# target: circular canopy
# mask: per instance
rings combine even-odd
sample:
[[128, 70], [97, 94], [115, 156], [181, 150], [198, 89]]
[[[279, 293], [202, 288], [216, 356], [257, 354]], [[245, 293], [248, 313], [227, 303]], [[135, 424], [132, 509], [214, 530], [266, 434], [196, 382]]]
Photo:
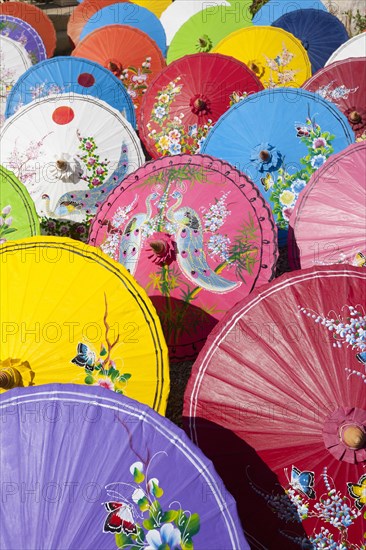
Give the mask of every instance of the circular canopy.
[[111, 25], [94, 31], [84, 38], [72, 52], [73, 56], [86, 58], [96, 62], [109, 69], [122, 81], [131, 97], [136, 108], [139, 109], [144, 94], [149, 84], [154, 78], [165, 66], [165, 61], [160, 50], [154, 41], [146, 34], [136, 28], [119, 25]]
[[335, 104], [346, 116], [356, 136], [361, 136], [366, 128], [366, 104], [365, 100], [366, 88], [366, 57], [361, 58], [351, 58], [335, 62], [319, 71], [310, 79], [303, 84], [303, 88], [317, 93], [327, 100]]
[[6, 100], [13, 86], [17, 80], [32, 64], [31, 60], [24, 46], [18, 42], [12, 39], [2, 35], [0, 35], [0, 70], [1, 74], [0, 91], [0, 128], [3, 123], [5, 118]]
[[211, 334], [193, 368], [186, 392], [184, 411], [188, 432], [193, 440], [214, 463], [226, 486], [236, 500], [247, 538], [254, 548], [279, 548], [283, 549], [335, 547], [362, 548], [364, 529], [363, 523], [366, 451], [365, 367], [366, 355], [366, 270], [349, 266], [331, 266], [299, 271], [286, 275], [269, 285], [263, 286], [233, 308]]
[[[91, 19], [95, 20], [95, 14], [106, 7], [116, 3], [116, 0], [83, 0], [79, 5], [75, 7], [70, 16], [67, 23], [67, 33], [74, 46], [76, 46], [80, 40], [80, 35], [85, 24]], [[129, 0], [118, 0], [122, 3]]]
[[240, 2], [236, 2], [229, 6], [206, 4], [207, 8], [197, 13], [188, 19], [179, 29], [172, 40], [169, 46], [167, 56], [167, 64], [188, 54], [208, 52], [213, 50], [216, 44], [225, 37], [234, 31], [252, 25], [250, 8], [251, 4], [251, 0], [241, 0]]
[[269, 0], [261, 7], [253, 17], [253, 25], [270, 25], [280, 17], [293, 11], [301, 9], [307, 9], [312, 8], [318, 10], [327, 11], [327, 9], [323, 3], [319, 0], [296, 0], [296, 2], [289, 2], [286, 0]]
[[329, 58], [325, 64], [327, 66], [337, 61], [338, 61], [354, 57], [365, 57], [366, 47], [366, 33], [362, 33], [353, 37], [339, 47]]
[[31, 199], [27, 190], [23, 184], [17, 179], [13, 173], [0, 166], [0, 245], [9, 240], [15, 240], [36, 235], [40, 233], [39, 222], [33, 201]]
[[175, 61], [159, 74], [149, 87], [144, 97], [139, 119], [140, 135], [151, 156], [155, 157], [183, 153], [197, 153], [210, 128], [232, 104], [264, 88], [254, 73], [236, 59], [218, 54], [197, 53]]
[[52, 57], [53, 54], [56, 47], [56, 32], [51, 20], [44, 11], [32, 4], [21, 2], [5, 2], [0, 4], [0, 15], [9, 15], [23, 20], [33, 27], [37, 31], [43, 42], [47, 53], [47, 57]]
[[229, 165], [211, 157], [196, 155], [180, 155], [148, 163], [124, 181], [101, 207], [90, 231], [89, 241], [125, 266], [148, 293], [159, 313], [172, 361], [193, 358], [202, 346], [211, 329], [230, 307], [256, 287], [272, 278], [277, 255], [274, 225], [269, 209], [250, 180]]
[[36, 30], [31, 25], [19, 18], [8, 15], [0, 15], [0, 34], [8, 37], [22, 44], [26, 50], [33, 64], [37, 63], [47, 58], [45, 47], [42, 40]]
[[312, 173], [323, 164], [332, 153], [341, 151], [354, 140], [353, 132], [347, 120], [334, 105], [323, 99], [317, 94], [300, 89], [280, 89], [266, 90], [246, 99], [233, 107], [222, 116], [208, 135], [202, 147], [204, 153], [221, 158], [249, 175], [271, 206], [279, 230], [280, 245], [286, 244], [288, 221], [299, 194], [309, 180]]
[[[165, 30], [167, 39], [167, 44], [169, 45], [176, 33], [184, 23], [194, 15], [205, 10], [208, 6], [206, 0], [175, 0], [172, 4], [171, 3], [162, 14], [160, 20]], [[209, 3], [211, 9], [221, 5], [224, 6], [228, 6], [231, 4], [225, 0], [216, 0]]]
[[310, 267], [314, 265], [342, 263], [366, 266], [366, 182], [365, 178], [366, 168], [366, 142], [361, 142], [350, 146], [330, 159], [314, 174], [306, 188], [300, 196], [290, 220], [290, 233], [292, 237], [290, 241], [289, 248], [292, 263], [296, 269]]
[[153, 40], [154, 40], [161, 50], [164, 57], [166, 53], [166, 37], [164, 29], [159, 19], [149, 10], [140, 6], [137, 6], [129, 2], [118, 2], [102, 8], [91, 18], [85, 24], [80, 35], [80, 40], [82, 40], [94, 30], [110, 25], [115, 24], [126, 25], [137, 28], [147, 34]]
[[[135, 547], [156, 550], [163, 547], [176, 550], [190, 548], [219, 548], [227, 550], [249, 550], [240, 525], [234, 500], [226, 491], [212, 465], [179, 428], [147, 407], [123, 396], [118, 396], [100, 388], [53, 384], [35, 389], [20, 388], [0, 397], [2, 466], [0, 476], [2, 486], [8, 490], [7, 501], [1, 500], [1, 512], [4, 518], [10, 506], [15, 520], [3, 522], [0, 537], [0, 546], [9, 549], [48, 550], [56, 545], [60, 548], [94, 548], [100, 550]], [[24, 490], [36, 490], [24, 500]], [[15, 492], [17, 486], [24, 488]]]
[[164, 415], [169, 388], [169, 372], [167, 358], [167, 349], [156, 312], [146, 294], [124, 268], [96, 249], [74, 240], [54, 237], [34, 237], [0, 245], [1, 266], [1, 318], [2, 338], [0, 372], [0, 392], [20, 385], [31, 386], [54, 382], [99, 385], [146, 403]]
[[323, 67], [330, 56], [338, 47], [349, 39], [347, 31], [342, 22], [334, 15], [325, 11], [321, 11], [317, 9], [303, 9], [299, 10], [295, 10], [282, 16], [273, 22], [272, 25], [283, 29], [292, 34], [300, 40], [308, 55], [311, 63], [312, 71], [314, 73]]
[[[148, 9], [158, 17], [160, 17], [164, 10], [171, 4], [172, 0], [133, 0], [132, 3], [137, 5]], [[89, 1], [87, 0], [78, 0], [79, 3]], [[99, 0], [106, 4], [107, 0]], [[112, 1], [115, 3], [115, 0]]]
[[0, 136], [1, 160], [25, 184], [36, 205], [37, 211], [40, 216], [69, 220], [76, 222], [85, 221], [94, 215], [98, 206], [108, 195], [112, 189], [124, 176], [143, 164], [144, 157], [138, 138], [133, 128], [120, 113], [102, 101], [89, 96], [82, 96], [75, 94], [70, 98], [66, 96], [51, 96], [35, 100], [20, 109], [4, 123]]
[[135, 110], [131, 99], [121, 81], [114, 76], [111, 72], [98, 64], [86, 59], [67, 56], [63, 57], [59, 56], [45, 61], [32, 67], [18, 79], [8, 98], [6, 108], [6, 117], [11, 116], [22, 106], [34, 100], [51, 95], [67, 94], [69, 99], [75, 94], [92, 96], [104, 101], [120, 112], [130, 123], [134, 128], [136, 124]]
[[252, 27], [238, 30], [225, 38], [213, 48], [213, 52], [232, 56], [246, 64], [259, 78], [265, 88], [285, 87], [299, 87], [311, 74], [311, 68], [308, 56], [300, 41], [291, 34], [281, 29], [270, 27]]

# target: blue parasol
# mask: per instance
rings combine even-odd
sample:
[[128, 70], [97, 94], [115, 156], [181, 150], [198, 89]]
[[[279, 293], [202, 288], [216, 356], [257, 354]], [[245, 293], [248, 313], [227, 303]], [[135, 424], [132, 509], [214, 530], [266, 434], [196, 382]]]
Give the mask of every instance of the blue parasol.
[[327, 9], [323, 3], [319, 0], [296, 0], [296, 2], [289, 2], [286, 0], [269, 0], [266, 4], [262, 6], [254, 16], [252, 21], [254, 25], [271, 25], [275, 20], [288, 13], [301, 9], [310, 9], [310, 8], [323, 11], [327, 11]]
[[156, 43], [161, 50], [164, 56], [166, 55], [166, 36], [164, 28], [157, 16], [149, 10], [141, 6], [135, 5], [131, 14], [131, 7], [129, 2], [122, 2], [110, 5], [103, 8], [94, 14], [86, 23], [80, 35], [80, 41], [93, 31], [102, 27], [114, 24], [126, 25], [137, 28], [150, 36]]
[[107, 69], [92, 61], [86, 59], [64, 56], [46, 60], [32, 67], [19, 78], [8, 97], [5, 116], [8, 117], [14, 114], [20, 107], [29, 103], [34, 100], [46, 97], [52, 94], [67, 94], [70, 98], [74, 94], [93, 96], [104, 101], [122, 113], [132, 126], [136, 128], [135, 110], [131, 99], [122, 82]]
[[279, 241], [280, 247], [286, 243], [289, 219], [299, 194], [317, 168], [321, 166], [331, 154], [341, 151], [354, 141], [354, 135], [351, 127], [345, 116], [331, 103], [321, 98], [317, 94], [300, 89], [286, 88], [279, 88], [260, 92], [231, 107], [219, 120], [209, 133], [201, 149], [202, 153], [221, 158], [247, 174], [257, 184], [265, 199], [270, 203], [279, 231]]
[[302, 44], [307, 52], [311, 63], [313, 74], [324, 66], [329, 57], [344, 43], [349, 39], [347, 31], [342, 22], [335, 16], [330, 13], [316, 9], [301, 9], [285, 14], [271, 24], [272, 26], [281, 28], [291, 33], [302, 42]]

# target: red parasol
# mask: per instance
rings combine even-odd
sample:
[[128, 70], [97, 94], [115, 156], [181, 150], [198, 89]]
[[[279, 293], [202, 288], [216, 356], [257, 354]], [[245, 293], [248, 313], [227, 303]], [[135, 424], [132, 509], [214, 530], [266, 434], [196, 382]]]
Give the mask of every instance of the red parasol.
[[[140, 113], [141, 137], [152, 157], [188, 153], [193, 154], [200, 151], [200, 146], [211, 127], [230, 106], [244, 98], [263, 89], [263, 85], [253, 72], [243, 63], [229, 56], [218, 54], [201, 53], [185, 56], [172, 63], [156, 77], [146, 92]], [[180, 137], [173, 142], [169, 138], [172, 132]]]
[[347, 59], [332, 63], [319, 71], [311, 78], [304, 83], [302, 87], [313, 92], [319, 93], [323, 98], [333, 103], [344, 113], [348, 120], [357, 137], [362, 135], [366, 128], [366, 105], [365, 101], [366, 87], [366, 57], [355, 58]]
[[362, 549], [365, 496], [366, 428], [365, 394], [366, 334], [366, 269], [348, 266], [315, 267], [285, 275], [273, 283], [260, 288], [234, 307], [212, 332], [198, 358], [186, 391], [184, 412], [191, 437], [213, 461], [227, 488], [236, 498], [247, 537], [253, 548], [294, 549], [299, 548]]

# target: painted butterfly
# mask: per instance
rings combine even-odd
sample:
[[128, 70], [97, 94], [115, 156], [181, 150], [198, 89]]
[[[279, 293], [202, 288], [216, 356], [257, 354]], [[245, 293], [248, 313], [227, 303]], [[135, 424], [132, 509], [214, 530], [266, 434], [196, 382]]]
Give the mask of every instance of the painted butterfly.
[[77, 355], [70, 361], [73, 363], [81, 367], [83, 367], [92, 372], [96, 358], [96, 357], [94, 352], [88, 348], [88, 346], [80, 342], [77, 347]]
[[361, 352], [357, 354], [356, 355], [356, 359], [361, 363], [365, 365], [366, 365], [366, 352]]
[[260, 179], [261, 182], [264, 187], [265, 191], [268, 191], [274, 184], [275, 183], [270, 173], [267, 173], [265, 177]]
[[133, 516], [131, 507], [126, 503], [114, 502], [107, 502], [103, 504], [108, 512], [109, 512], [104, 525], [103, 532], [121, 533], [122, 531], [125, 535], [136, 534], [137, 532], [137, 528], [135, 524]]
[[349, 494], [355, 501], [355, 505], [360, 511], [366, 503], [366, 474], [363, 474], [359, 480], [358, 483], [354, 484], [350, 482], [347, 483], [348, 490]]
[[358, 252], [355, 256], [354, 261], [354, 265], [355, 265], [359, 267], [366, 267], [366, 259], [365, 255], [361, 252]]
[[315, 476], [314, 472], [309, 471], [305, 471], [301, 472], [299, 469], [292, 465], [290, 485], [296, 490], [311, 499], [316, 499], [316, 494], [313, 488]]

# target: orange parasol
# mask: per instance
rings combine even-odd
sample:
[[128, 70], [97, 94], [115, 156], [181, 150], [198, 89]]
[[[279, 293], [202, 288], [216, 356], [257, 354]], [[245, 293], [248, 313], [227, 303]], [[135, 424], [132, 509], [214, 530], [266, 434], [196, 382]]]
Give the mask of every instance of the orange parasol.
[[131, 3], [127, 0], [84, 0], [77, 6], [76, 6], [69, 18], [67, 26], [67, 33], [73, 45], [75, 46], [79, 43], [81, 31], [86, 23], [101, 9], [114, 4], [122, 2], [126, 2]]
[[0, 4], [0, 15], [8, 15], [19, 18], [28, 23], [37, 31], [44, 43], [48, 57], [52, 57], [56, 46], [56, 34], [55, 29], [51, 20], [42, 10], [31, 4], [19, 2], [6, 2]]
[[148, 35], [136, 28], [119, 25], [111, 25], [96, 30], [85, 37], [72, 52], [73, 56], [85, 58], [96, 62], [109, 69], [124, 83], [136, 108], [139, 109], [144, 94], [149, 84], [154, 78], [166, 65], [161, 51], [157, 45]]

